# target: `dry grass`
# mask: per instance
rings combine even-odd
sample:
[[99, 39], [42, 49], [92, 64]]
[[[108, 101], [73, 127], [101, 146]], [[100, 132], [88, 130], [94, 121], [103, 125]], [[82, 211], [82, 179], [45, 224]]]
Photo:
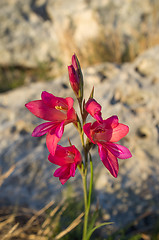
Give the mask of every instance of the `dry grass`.
[[[0, 240], [35, 240], [39, 240], [60, 239], [71, 231], [80, 224], [84, 213], [82, 213], [68, 226], [64, 230], [59, 233], [57, 230], [58, 227], [59, 229], [60, 219], [62, 215], [68, 207], [69, 203], [65, 203], [61, 201], [56, 207], [54, 201], [51, 202], [41, 209], [42, 210], [37, 211], [30, 209], [22, 207], [16, 206], [2, 207], [0, 210]], [[14, 164], [8, 171], [0, 175], [0, 187], [4, 182], [7, 178], [11, 175], [15, 168]]]
[[67, 207], [67, 204], [63, 205], [63, 203], [61, 203], [57, 206], [54, 205], [54, 201], [52, 201], [39, 211], [36, 212], [30, 209], [25, 208], [7, 207], [0, 209], [0, 240], [16, 240], [14, 239], [22, 240], [44, 240], [53, 239], [57, 240], [63, 237], [71, 231], [77, 226], [78, 226], [82, 219], [84, 213], [82, 213], [64, 230], [59, 233], [56, 233], [56, 229], [59, 223], [61, 216]]
[[15, 169], [15, 165], [13, 165], [9, 170], [2, 175], [0, 175], [0, 188], [1, 186], [5, 180], [5, 179], [9, 177], [14, 170]]

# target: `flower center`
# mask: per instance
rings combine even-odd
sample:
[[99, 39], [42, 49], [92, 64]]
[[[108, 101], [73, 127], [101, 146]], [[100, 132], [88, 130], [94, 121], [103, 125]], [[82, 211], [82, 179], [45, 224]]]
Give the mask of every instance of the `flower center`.
[[61, 107], [63, 106], [55, 106], [55, 109], [59, 110], [63, 110], [65, 109]]
[[103, 133], [106, 132], [102, 129], [96, 129], [95, 133]]

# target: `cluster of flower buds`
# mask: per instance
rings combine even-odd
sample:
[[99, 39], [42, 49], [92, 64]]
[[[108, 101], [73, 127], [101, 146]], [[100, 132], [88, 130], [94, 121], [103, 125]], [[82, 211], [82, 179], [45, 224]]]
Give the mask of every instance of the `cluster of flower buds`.
[[[73, 98], [69, 97], [65, 98], [57, 97], [45, 91], [41, 93], [41, 100], [32, 101], [26, 104], [27, 109], [36, 116], [47, 121], [47, 122], [41, 124], [35, 128], [32, 134], [33, 137], [38, 137], [46, 134], [46, 144], [50, 153], [48, 158], [51, 163], [61, 166], [55, 171], [54, 176], [59, 178], [60, 181], [63, 185], [70, 177], [74, 177], [77, 166], [82, 164], [82, 157], [78, 149], [73, 145], [67, 147], [63, 147], [58, 144], [63, 135], [65, 125], [72, 123], [79, 129], [79, 118], [73, 106], [74, 102]], [[79, 102], [83, 123], [82, 129], [78, 130], [85, 133], [88, 138], [87, 142], [98, 145], [98, 149], [99, 155], [104, 165], [114, 177], [117, 177], [119, 168], [117, 158], [122, 159], [131, 158], [131, 153], [127, 148], [115, 143], [128, 134], [129, 128], [125, 125], [118, 122], [118, 116], [112, 116], [104, 121], [102, 117], [100, 104], [93, 98], [93, 90], [87, 102], [83, 99], [83, 77], [79, 62], [75, 53], [72, 57], [72, 64], [68, 68], [69, 78], [71, 86]], [[95, 120], [93, 123], [86, 123], [86, 119], [89, 113]]]

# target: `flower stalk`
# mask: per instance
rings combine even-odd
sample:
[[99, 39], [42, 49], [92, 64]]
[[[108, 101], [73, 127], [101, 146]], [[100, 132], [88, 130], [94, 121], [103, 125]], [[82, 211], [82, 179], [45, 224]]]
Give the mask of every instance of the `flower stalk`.
[[[43, 91], [41, 95], [41, 100], [31, 101], [25, 105], [28, 110], [36, 116], [48, 122], [46, 122], [41, 124], [34, 129], [32, 135], [34, 137], [39, 137], [46, 134], [46, 144], [49, 151], [48, 161], [60, 167], [54, 171], [54, 177], [58, 177], [62, 185], [66, 183], [70, 178], [75, 176], [76, 169], [78, 168], [82, 178], [84, 199], [84, 206], [85, 210], [83, 226], [83, 235], [82, 240], [89, 240], [92, 234], [97, 228], [110, 224], [108, 222], [99, 224], [98, 226], [94, 226], [96, 218], [96, 211], [93, 215], [93, 220], [89, 221], [93, 184], [93, 161], [90, 152], [91, 148], [95, 143], [98, 147], [98, 151], [100, 158], [104, 165], [113, 177], [117, 177], [119, 168], [118, 165], [118, 159], [125, 159], [131, 157], [131, 153], [127, 148], [116, 143], [125, 136], [126, 136], [129, 130], [128, 126], [119, 123], [117, 116], [112, 116], [107, 119], [103, 120], [101, 111], [102, 109], [101, 105], [93, 98], [94, 92], [94, 86], [86, 103], [83, 99], [83, 77], [79, 61], [75, 53], [72, 57], [72, 64], [68, 68], [69, 78], [70, 84], [78, 102], [80, 111], [80, 119], [73, 106], [75, 100], [70, 97], [65, 98], [57, 97], [50, 93]], [[70, 146], [66, 147], [62, 147], [59, 143], [64, 133], [65, 125], [73, 123], [79, 133], [83, 150], [84, 160], [83, 162], [82, 155], [76, 147], [72, 144], [70, 139], [68, 139]], [[92, 123], [86, 123], [87, 117], [89, 114], [95, 121]], [[90, 176], [89, 185], [87, 177], [89, 169], [90, 171]], [[88, 222], [90, 226], [88, 228]]]

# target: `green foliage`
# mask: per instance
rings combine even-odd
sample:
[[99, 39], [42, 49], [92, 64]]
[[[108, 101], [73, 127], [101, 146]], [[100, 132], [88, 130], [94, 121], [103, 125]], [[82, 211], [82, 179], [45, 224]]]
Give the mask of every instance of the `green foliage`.
[[10, 90], [14, 89], [30, 82], [44, 81], [45, 80], [46, 81], [53, 78], [55, 76], [50, 75], [49, 70], [48, 64], [42, 63], [40, 63], [37, 68], [34, 69], [21, 67], [19, 66], [0, 67], [0, 93]]

